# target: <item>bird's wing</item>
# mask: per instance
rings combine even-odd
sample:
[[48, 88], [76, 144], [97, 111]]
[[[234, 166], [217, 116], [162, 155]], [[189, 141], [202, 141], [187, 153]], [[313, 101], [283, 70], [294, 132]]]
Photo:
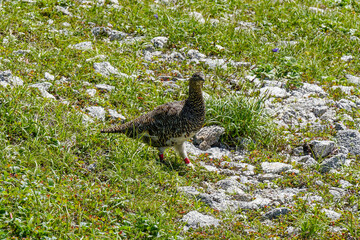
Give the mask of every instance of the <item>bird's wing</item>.
[[135, 138], [142, 134], [146, 132], [150, 132], [152, 134], [157, 133], [161, 133], [164, 129], [168, 129], [176, 123], [182, 110], [185, 101], [178, 101], [164, 104], [157, 107], [153, 110], [129, 122], [116, 126], [106, 129], [102, 130], [102, 132], [113, 133], [124, 133], [130, 137]]

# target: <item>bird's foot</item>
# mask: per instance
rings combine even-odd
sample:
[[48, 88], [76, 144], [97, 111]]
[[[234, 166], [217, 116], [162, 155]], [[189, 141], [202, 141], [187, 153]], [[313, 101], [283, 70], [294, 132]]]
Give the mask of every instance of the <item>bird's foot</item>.
[[192, 168], [194, 171], [195, 168], [193, 164], [192, 164], [188, 158], [185, 158], [184, 161], [185, 162], [187, 167]]

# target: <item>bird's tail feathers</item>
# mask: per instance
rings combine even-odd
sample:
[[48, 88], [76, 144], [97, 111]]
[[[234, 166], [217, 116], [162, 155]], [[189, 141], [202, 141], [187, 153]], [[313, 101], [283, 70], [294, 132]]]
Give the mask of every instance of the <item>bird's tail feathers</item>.
[[127, 126], [125, 124], [114, 126], [104, 129], [101, 130], [101, 133], [126, 133], [127, 131]]

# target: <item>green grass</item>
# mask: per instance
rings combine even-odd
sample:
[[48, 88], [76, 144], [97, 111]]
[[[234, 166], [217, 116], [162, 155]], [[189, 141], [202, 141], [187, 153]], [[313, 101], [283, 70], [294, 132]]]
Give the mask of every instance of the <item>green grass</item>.
[[206, 117], [208, 125], [217, 125], [225, 127], [226, 132], [222, 140], [230, 145], [240, 146], [248, 145], [249, 149], [255, 148], [255, 146], [270, 147], [275, 147], [276, 134], [274, 126], [272, 126], [270, 120], [263, 111], [263, 98], [259, 97], [256, 99], [249, 99], [242, 96], [228, 95], [221, 98], [211, 99], [207, 101], [207, 115]]
[[[175, 4], [156, 4], [151, 0], [119, 1], [122, 7], [112, 7], [107, 0], [104, 6], [93, 4], [83, 8], [78, 1], [62, 0], [38, 0], [33, 3], [3, 0], [0, 10], [0, 71], [10, 70], [25, 82], [25, 87], [7, 88], [0, 87], [0, 239], [121, 239], [271, 239], [310, 239], [359, 239], [359, 216], [348, 209], [359, 205], [359, 158], [353, 158], [353, 166], [337, 174], [330, 173], [322, 175], [311, 169], [304, 169], [299, 166], [300, 174], [284, 174], [283, 178], [273, 181], [280, 187], [303, 187], [323, 197], [325, 206], [342, 213], [340, 220], [332, 222], [298, 198], [291, 214], [273, 221], [273, 225], [263, 224], [261, 217], [265, 210], [228, 212], [218, 212], [198, 201], [178, 193], [178, 186], [200, 186], [203, 181], [214, 183], [226, 177], [203, 170], [198, 164], [199, 160], [213, 161], [206, 156], [193, 159], [197, 171], [188, 171], [173, 150], [166, 151], [167, 164], [158, 163], [156, 149], [120, 135], [99, 134], [99, 130], [117, 120], [98, 121], [83, 123], [81, 114], [87, 106], [99, 106], [116, 110], [131, 119], [166, 102], [184, 99], [187, 93], [187, 81], [176, 81], [180, 88], [164, 94], [165, 88], [160, 81], [153, 81], [144, 71], [153, 70], [156, 80], [162, 75], [171, 75], [171, 70], [179, 70], [186, 78], [196, 71], [202, 71], [209, 76], [203, 90], [212, 97], [207, 103], [207, 125], [219, 124], [227, 130], [221, 141], [231, 146], [239, 146], [240, 138], [251, 139], [247, 149], [249, 153], [244, 161], [256, 166], [257, 172], [264, 161], [288, 161], [283, 150], [297, 146], [310, 139], [332, 139], [335, 133], [332, 128], [319, 133], [294, 129], [289, 132], [276, 129], [263, 111], [261, 98], [257, 97], [255, 85], [245, 80], [238, 86], [231, 85], [229, 79], [240, 79], [251, 74], [262, 80], [268, 78], [284, 81], [288, 89], [296, 89], [306, 82], [320, 84], [329, 94], [329, 98], [338, 100], [344, 97], [340, 91], [328, 89], [335, 85], [355, 86], [354, 96], [360, 96], [356, 86], [346, 82], [345, 73], [360, 75], [360, 41], [350, 40], [351, 36], [360, 38], [359, 24], [360, 6], [358, 1], [342, 0], [327, 0], [320, 4], [309, 1], [232, 0], [228, 1], [179, 1]], [[203, 64], [162, 61], [146, 62], [142, 56], [142, 50], [156, 36], [165, 36], [170, 39], [163, 52], [180, 51], [181, 48], [196, 49], [208, 56], [250, 62], [251, 68], [210, 69]], [[219, 228], [201, 228], [184, 232], [181, 217], [193, 209], [223, 220]], [[93, 38], [90, 21], [97, 26], [111, 26], [115, 29], [143, 39], [133, 44], [106, 41], [106, 37]], [[113, 77], [106, 78], [94, 72], [93, 62], [85, 60], [101, 54], [106, 55], [109, 62], [121, 72], [139, 77], [134, 79]], [[49, 91], [58, 101], [42, 99], [37, 90], [26, 86], [43, 81], [45, 71], [56, 76]], [[329, 187], [338, 187], [340, 178], [353, 184], [343, 201], [337, 203], [329, 192]], [[99, 83], [105, 83], [117, 87], [113, 92], [97, 92], [94, 98], [84, 92]], [[68, 45], [91, 40], [94, 49], [86, 51], [72, 50]], [[199, 23], [187, 14], [192, 11], [200, 12], [206, 20], [217, 19], [219, 24]], [[255, 22], [257, 30], [235, 29], [240, 21]], [[299, 235], [291, 236], [284, 232], [290, 226], [300, 229]], [[66, 7], [74, 16], [65, 15], [56, 10], [56, 6]], [[278, 46], [279, 41], [298, 41], [295, 46]], [[331, 233], [329, 226], [344, 227], [342, 233]], [[355, 59], [347, 63], [339, 59], [344, 55], [352, 55]], [[314, 13], [309, 7], [325, 8], [326, 13]], [[19, 49], [31, 51], [24, 55], [12, 54]], [[68, 83], [56, 82], [62, 77], [70, 78]], [[359, 118], [360, 114], [358, 110], [350, 114], [354, 118]], [[316, 186], [317, 179], [323, 181], [327, 186]], [[96, 164], [95, 171], [88, 170], [89, 164]], [[226, 49], [220, 52], [215, 45], [221, 45]], [[357, 125], [349, 123], [349, 127], [357, 129]], [[58, 30], [66, 30], [69, 34], [63, 34]]]

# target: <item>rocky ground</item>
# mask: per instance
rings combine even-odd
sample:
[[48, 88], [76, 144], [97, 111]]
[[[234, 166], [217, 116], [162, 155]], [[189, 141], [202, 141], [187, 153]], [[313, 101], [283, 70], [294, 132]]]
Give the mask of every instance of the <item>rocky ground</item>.
[[[229, 57], [222, 57], [215, 54], [206, 54], [197, 48], [190, 45], [178, 48], [168, 34], [149, 38], [147, 34], [133, 34], [117, 30], [112, 24], [98, 24], [88, 20], [83, 20], [90, 32], [87, 40], [67, 45], [66, 49], [87, 57], [75, 64], [80, 69], [90, 66], [85, 73], [99, 77], [93, 81], [74, 79], [63, 72], [51, 70], [45, 65], [40, 78], [24, 79], [14, 66], [8, 67], [15, 60], [26, 64], [25, 73], [31, 72], [30, 68], [40, 65], [35, 62], [29, 62], [30, 57], [39, 53], [32, 48], [17, 48], [0, 56], [0, 84], [4, 97], [0, 99], [0, 107], [7, 95], [20, 89], [33, 92], [35, 98], [51, 102], [55, 106], [67, 106], [69, 115], [74, 112], [81, 117], [81, 124], [96, 131], [106, 124], [123, 122], [133, 117], [116, 104], [116, 94], [123, 94], [130, 99], [134, 93], [118, 93], [123, 83], [107, 79], [123, 79], [141, 86], [146, 83], [156, 84], [160, 96], [176, 96], [194, 69], [206, 71], [207, 81], [203, 95], [207, 102], [226, 96], [245, 96], [250, 99], [263, 99], [262, 106], [267, 116], [272, 120], [277, 140], [273, 147], [269, 149], [246, 137], [237, 145], [226, 141], [227, 127], [207, 123], [185, 147], [196, 165], [196, 174], [215, 177], [207, 177], [202, 181], [176, 181], [176, 192], [193, 204], [183, 213], [169, 216], [180, 229], [176, 239], [193, 238], [196, 231], [234, 231], [236, 223], [241, 223], [241, 233], [251, 237], [261, 233], [263, 238], [272, 234], [261, 230], [277, 232], [276, 236], [286, 238], [320, 236], [326, 232], [337, 239], [356, 239], [359, 235], [359, 211], [360, 103], [359, 92], [360, 78], [357, 74], [345, 72], [343, 80], [322, 85], [328, 77], [324, 75], [321, 80], [299, 81], [290, 76], [275, 77], [275, 70], [262, 71], [261, 67], [251, 61], [236, 61]], [[94, 46], [99, 42], [125, 55], [131, 47], [137, 49], [132, 53], [142, 67], [125, 73], [112, 64], [111, 49], [103, 52]], [[78, 155], [85, 160], [78, 164], [77, 155], [75, 161], [86, 174], [96, 174], [106, 168], [98, 157]], [[71, 23], [62, 22], [62, 28], [55, 28], [53, 20], [41, 23], [47, 34], [70, 36], [77, 35], [70, 29]], [[121, 3], [116, 0], [106, 1], [78, 1], [79, 8], [84, 9], [107, 6], [112, 9], [122, 9]], [[198, 24], [210, 23], [214, 27], [232, 18], [206, 18], [196, 10], [186, 13]], [[299, 42], [292, 40], [271, 42], [261, 38], [265, 46], [271, 45], [273, 54], [298, 46]], [[238, 21], [235, 31], [259, 32], [259, 24], [248, 21]], [[57, 4], [52, 9], [65, 18], [81, 18], [67, 8]], [[0, 32], [3, 45], [11, 44], [13, 36]], [[346, 65], [355, 59], [352, 55], [343, 54], [338, 58]], [[155, 6], [171, 8], [173, 1], [154, 1]], [[221, 72], [231, 72], [221, 84], [214, 80]], [[63, 145], [69, 148], [75, 146], [77, 136], [73, 135]], [[318, 14], [327, 14], [323, 8], [311, 7], [306, 10]], [[294, 56], [286, 56], [281, 60], [290, 65], [295, 61]], [[0, 209], [6, 219], [14, 219], [11, 211]], [[219, 43], [212, 46], [220, 53], [228, 50]], [[186, 66], [188, 70], [183, 72], [168, 66]], [[167, 74], [159, 73], [153, 66], [166, 68]], [[99, 154], [107, 160], [111, 158], [105, 150]], [[134, 148], [134, 155], [142, 149], [142, 145]], [[132, 206], [123, 211], [135, 211], [136, 207]], [[79, 228], [80, 224], [76, 224], [72, 219], [71, 226]], [[140, 113], [144, 110], [141, 105], [135, 112]], [[358, 41], [357, 37], [352, 35], [350, 41]], [[120, 180], [137, 182], [129, 177], [124, 180]], [[38, 1], [21, 1], [31, 4]], [[144, 232], [152, 232], [144, 226]], [[140, 101], [144, 97], [135, 97]], [[8, 169], [15, 169], [8, 164]]]

